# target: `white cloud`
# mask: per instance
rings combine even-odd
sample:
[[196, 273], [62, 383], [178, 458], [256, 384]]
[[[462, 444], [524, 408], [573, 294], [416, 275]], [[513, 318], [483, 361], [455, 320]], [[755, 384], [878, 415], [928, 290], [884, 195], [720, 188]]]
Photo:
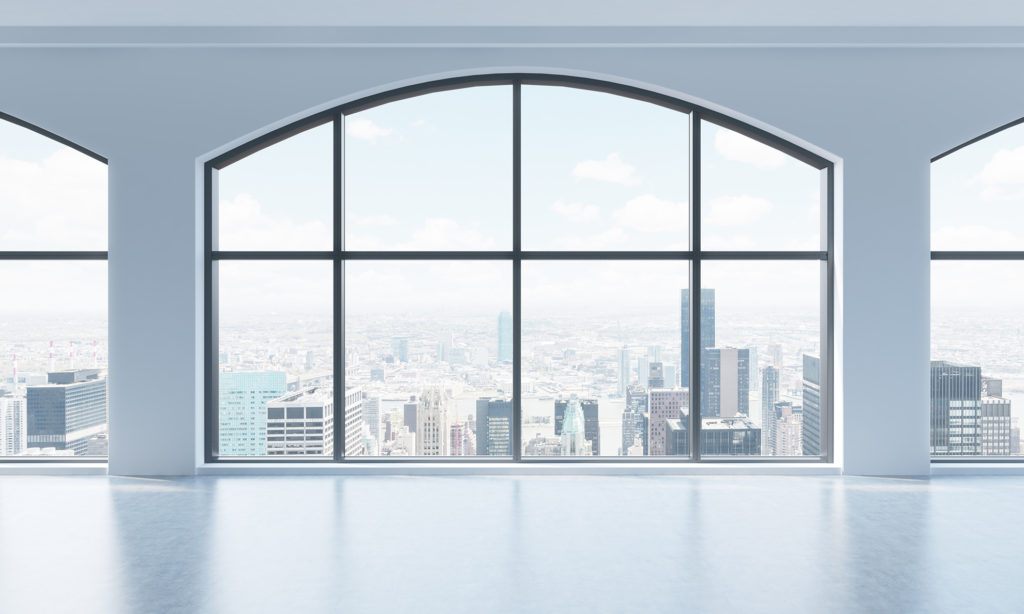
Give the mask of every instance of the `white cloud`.
[[346, 220], [346, 224], [354, 226], [367, 227], [374, 227], [391, 226], [397, 224], [398, 220], [393, 216], [385, 214], [377, 214], [379, 215], [354, 216], [350, 219]]
[[715, 135], [714, 144], [716, 151], [728, 160], [748, 163], [760, 168], [770, 169], [782, 166], [786, 160], [786, 155], [779, 151], [739, 133], [719, 127]]
[[711, 202], [709, 211], [705, 220], [708, 225], [719, 226], [739, 226], [753, 223], [761, 219], [772, 210], [773, 206], [771, 202], [763, 198], [745, 195], [714, 198]]
[[1012, 149], [1004, 149], [997, 151], [974, 178], [974, 182], [980, 183], [983, 187], [981, 195], [985, 200], [1016, 200], [1024, 197], [1024, 146]]
[[220, 234], [218, 247], [225, 250], [238, 249], [270, 249], [289, 250], [330, 249], [332, 242], [332, 233], [329, 225], [321, 221], [299, 221], [266, 212], [260, 202], [250, 194], [242, 193], [232, 199], [221, 199], [218, 210]]
[[627, 236], [621, 228], [615, 227], [599, 233], [585, 236], [566, 236], [559, 239], [559, 243], [562, 249], [569, 250], [598, 250], [615, 249], [621, 246], [627, 240]]
[[405, 251], [426, 250], [444, 250], [449, 251], [468, 250], [493, 250], [498, 249], [495, 239], [485, 235], [476, 229], [464, 226], [455, 220], [444, 218], [430, 218], [412, 232], [411, 238], [405, 233], [386, 240], [379, 236], [351, 234], [346, 235], [346, 247], [351, 250], [360, 251], [393, 250]]
[[1021, 249], [1022, 242], [1014, 233], [1004, 230], [978, 225], [955, 226], [944, 227], [934, 231], [932, 239], [932, 250], [1002, 250], [1011, 251]]
[[651, 194], [645, 194], [629, 200], [624, 207], [615, 211], [613, 215], [616, 222], [624, 227], [645, 232], [684, 232], [688, 226], [688, 208], [686, 202], [677, 202], [661, 199]]
[[347, 118], [345, 124], [347, 135], [357, 139], [374, 142], [381, 138], [389, 136], [394, 132], [391, 129], [380, 126], [370, 119], [363, 117]]
[[625, 185], [637, 185], [640, 181], [635, 173], [636, 168], [623, 160], [618, 153], [611, 153], [603, 160], [588, 160], [577, 163], [572, 172], [573, 177]]
[[593, 221], [600, 217], [600, 208], [596, 205], [573, 202], [566, 202], [559, 200], [552, 204], [551, 209], [556, 213], [572, 222], [580, 223], [584, 223]]

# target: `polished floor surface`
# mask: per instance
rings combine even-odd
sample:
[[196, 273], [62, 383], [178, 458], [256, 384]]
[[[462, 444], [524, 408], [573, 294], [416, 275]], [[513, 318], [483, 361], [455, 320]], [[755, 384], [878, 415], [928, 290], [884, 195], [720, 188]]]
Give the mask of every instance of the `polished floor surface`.
[[304, 477], [158, 479], [0, 476], [0, 612], [290, 613], [339, 612], [483, 613], [712, 612], [1024, 612], [1024, 478], [970, 477], [917, 480], [825, 477]]

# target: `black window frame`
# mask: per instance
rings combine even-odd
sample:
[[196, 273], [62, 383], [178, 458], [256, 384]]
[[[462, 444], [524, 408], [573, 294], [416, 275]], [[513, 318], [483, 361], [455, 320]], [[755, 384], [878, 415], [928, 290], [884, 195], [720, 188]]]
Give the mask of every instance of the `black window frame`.
[[[25, 250], [0, 250], [0, 262], [11, 261], [108, 261], [108, 251]], [[104, 157], [78, 144], [33, 124], [0, 111], [0, 120], [34, 132], [85, 155], [109, 167], [109, 161]], [[108, 463], [108, 456], [41, 456], [16, 456], [12, 457], [0, 456], [0, 464], [33, 463]], [[108, 400], [107, 416], [109, 437], [110, 414]], [[109, 339], [109, 305], [107, 315]]]
[[[771, 133], [721, 113], [665, 94], [603, 80], [547, 74], [505, 73], [450, 78], [403, 87], [339, 105], [277, 129], [211, 159], [204, 164], [204, 347], [205, 364], [204, 457], [206, 463], [479, 463], [607, 463], [611, 462], [660, 463], [831, 463], [834, 459], [834, 205], [835, 167], [831, 161]], [[522, 454], [521, 357], [521, 263], [525, 260], [688, 261], [691, 295], [699, 296], [702, 260], [760, 261], [818, 261], [822, 264], [820, 285], [822, 454], [808, 457], [701, 456], [699, 411], [689, 411], [690, 456], [598, 457], [530, 457]], [[344, 359], [344, 262], [352, 260], [503, 260], [513, 263], [513, 387], [512, 457], [346, 457], [344, 453], [345, 432], [344, 403], [339, 419], [334, 420], [334, 457], [222, 457], [217, 455], [219, 350], [217, 261], [239, 261], [317, 260], [333, 262], [333, 372], [335, 399], [344, 398], [346, 389]], [[521, 90], [524, 85], [560, 86], [617, 95], [668, 108], [689, 115], [689, 162], [690, 184], [689, 213], [689, 251], [524, 251], [521, 246]], [[512, 249], [507, 251], [351, 251], [344, 249], [344, 117], [377, 106], [427, 94], [486, 85], [511, 86], [513, 99]], [[701, 160], [701, 130], [702, 120], [735, 131], [817, 169], [821, 174], [821, 251], [703, 251], [700, 244]], [[305, 131], [329, 123], [333, 124], [333, 249], [329, 251], [223, 251], [215, 249], [217, 237], [217, 171], [252, 154]], [[690, 339], [700, 339], [700, 300], [690, 302]], [[700, 373], [700, 343], [691, 343], [690, 373]], [[690, 399], [700, 399], [699, 377], [690, 376]]]
[[[958, 250], [930, 250], [929, 281], [932, 275], [932, 263], [939, 261], [982, 262], [997, 262], [1016, 261], [1024, 263], [1024, 250], [1004, 251]], [[1024, 463], [1024, 455], [1018, 456], [949, 455], [935, 456], [929, 450], [929, 459], [931, 463], [939, 464], [948, 463]], [[930, 170], [932, 164], [948, 156], [997, 134], [1024, 123], [1024, 116], [984, 133], [937, 155], [930, 160]], [[929, 418], [929, 439], [931, 436], [931, 422]], [[929, 215], [931, 211], [931, 197], [929, 197]], [[929, 241], [931, 241], [931, 229], [929, 223]], [[929, 363], [935, 358], [929, 356]], [[931, 309], [931, 296], [928, 304]], [[929, 394], [929, 413], [931, 408]]]

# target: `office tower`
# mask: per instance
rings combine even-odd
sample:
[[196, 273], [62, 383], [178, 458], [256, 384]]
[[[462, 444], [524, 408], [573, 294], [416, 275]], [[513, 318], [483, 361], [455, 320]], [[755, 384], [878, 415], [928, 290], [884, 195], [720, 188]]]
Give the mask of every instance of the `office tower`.
[[1001, 379], [989, 377], [982, 375], [981, 392], [982, 397], [1003, 397], [1003, 383]]
[[367, 428], [369, 435], [375, 439], [378, 443], [383, 441], [382, 434], [382, 426], [381, 403], [380, 398], [367, 396], [362, 401], [363, 420]]
[[[802, 412], [800, 406], [794, 406], [790, 401], [778, 401], [765, 414], [765, 420], [762, 424], [762, 454], [773, 456], [801, 456], [803, 447], [802, 428]], [[771, 425], [770, 429], [765, 425]]]
[[12, 456], [20, 454], [27, 448], [27, 420], [26, 399], [22, 396], [0, 396], [0, 456]]
[[447, 396], [443, 389], [438, 387], [427, 388], [420, 396], [416, 425], [417, 444], [416, 448], [418, 456], [444, 456], [448, 454], [448, 422], [447, 409], [448, 401]]
[[445, 333], [439, 337], [437, 348], [437, 362], [450, 362], [454, 343], [453, 335], [450, 333]]
[[362, 388], [357, 386], [347, 386], [345, 393], [345, 412], [344, 416], [345, 426], [345, 447], [344, 452], [346, 456], [362, 456], [367, 453], [363, 445], [363, 436], [364, 426], [363, 407], [364, 393]]
[[689, 456], [689, 438], [687, 426], [687, 422], [682, 419], [675, 418], [666, 421], [666, 454], [672, 456]]
[[944, 361], [932, 361], [930, 369], [931, 379], [930, 405], [931, 455], [981, 455], [981, 367], [960, 365]]
[[663, 364], [663, 377], [664, 387], [671, 388], [679, 386], [675, 365], [671, 364]]
[[415, 395], [410, 395], [409, 400], [403, 404], [403, 425], [408, 428], [411, 433], [416, 433], [417, 427], [417, 415], [419, 403]]
[[783, 370], [783, 350], [781, 344], [770, 344], [768, 347], [770, 365], [779, 370]]
[[637, 358], [637, 385], [644, 387], [648, 387], [649, 385], [650, 367], [651, 359], [645, 354], [640, 354]]
[[393, 356], [395, 361], [405, 363], [409, 363], [409, 339], [406, 337], [393, 337], [391, 343]]
[[314, 357], [314, 352], [311, 350], [307, 350], [305, 357], [304, 367], [305, 371], [309, 371], [313, 369], [315, 364]]
[[498, 316], [498, 361], [508, 363], [513, 362], [513, 324], [512, 315], [507, 311], [501, 311]]
[[512, 456], [512, 400], [504, 398], [481, 398], [476, 401], [476, 446], [477, 454], [489, 456]]
[[1016, 455], [1020, 454], [1021, 442], [1021, 436], [1019, 424], [1019, 419], [1016, 417], [1011, 417], [1010, 448], [1010, 455]]
[[662, 362], [662, 349], [660, 345], [652, 345], [647, 347], [647, 357], [650, 362]]
[[648, 407], [648, 428], [647, 435], [649, 456], [659, 456], [668, 454], [668, 440], [667, 421], [674, 419], [683, 419], [688, 415], [689, 407], [689, 393], [687, 389], [679, 388], [675, 389], [653, 389], [649, 392]]
[[[582, 408], [585, 424], [585, 437], [589, 443], [595, 456], [600, 456], [600, 431], [598, 399], [578, 399]], [[568, 400], [560, 399], [555, 401], [555, 435], [560, 436], [562, 431], [564, 416], [568, 404]]]
[[[772, 441], [775, 415], [774, 412], [775, 405], [779, 400], [779, 373], [777, 368], [770, 365], [761, 370], [761, 416], [762, 436], [765, 441]], [[763, 447], [767, 450], [767, 445]]]
[[[690, 324], [689, 320], [690, 302], [690, 289], [681, 289], [681, 358], [679, 375], [682, 387], [690, 388]], [[700, 295], [700, 346], [702, 350], [715, 346], [715, 289], [702, 289]], [[702, 378], [701, 385], [705, 384]]]
[[73, 455], [84, 455], [90, 438], [107, 430], [107, 383], [95, 368], [69, 371], [49, 372], [47, 384], [26, 387], [26, 422], [27, 426], [26, 443], [29, 448], [50, 448], [73, 451]]
[[465, 446], [466, 440], [466, 435], [468, 428], [465, 423], [457, 422], [450, 425], [448, 435], [449, 439], [448, 446], [450, 456], [466, 456]]
[[266, 454], [267, 435], [266, 412], [267, 403], [287, 393], [286, 373], [276, 371], [257, 372], [224, 372], [219, 375], [218, 392], [219, 401], [218, 410], [218, 455], [223, 456], [261, 456]]
[[568, 402], [565, 410], [560, 437], [560, 452], [562, 456], [592, 456], [592, 448], [590, 442], [586, 439], [584, 414], [581, 401], [573, 394]]
[[631, 363], [630, 354], [628, 348], [624, 346], [618, 351], [618, 386], [617, 391], [620, 396], [624, 396], [627, 389], [631, 382]]
[[822, 425], [820, 387], [820, 361], [818, 357], [804, 354], [802, 361], [802, 451], [804, 456], [820, 456], [823, 452], [821, 444], [822, 438]]
[[761, 430], [746, 416], [702, 418], [700, 438], [702, 456], [751, 455], [761, 455]]
[[628, 450], [639, 440], [642, 450], [645, 446], [646, 432], [644, 417], [647, 410], [647, 391], [641, 386], [637, 385], [628, 387], [626, 395], [626, 402], [622, 417], [622, 432], [621, 455], [628, 455]]
[[660, 388], [658, 389], [666, 388], [664, 374], [663, 363], [659, 362], [653, 362], [649, 364], [648, 383], [648, 388], [651, 389]]
[[749, 416], [749, 354], [748, 349], [726, 348], [710, 348], [705, 351], [703, 363], [701, 367], [702, 379], [701, 397], [703, 401], [700, 414], [704, 417], [734, 417], [740, 415]]
[[1011, 433], [1012, 429], [1011, 410], [1011, 403], [1009, 399], [993, 396], [982, 396], [981, 401], [981, 454], [987, 456], [1007, 456], [1011, 454]]
[[748, 362], [749, 372], [748, 377], [749, 387], [751, 391], [760, 391], [760, 380], [758, 370], [758, 352], [756, 347], [747, 348], [748, 354]]
[[297, 391], [288, 393], [268, 402], [266, 406], [266, 454], [271, 456], [284, 455], [314, 455], [331, 456], [334, 451], [334, 402], [333, 391], [329, 388], [313, 386]]

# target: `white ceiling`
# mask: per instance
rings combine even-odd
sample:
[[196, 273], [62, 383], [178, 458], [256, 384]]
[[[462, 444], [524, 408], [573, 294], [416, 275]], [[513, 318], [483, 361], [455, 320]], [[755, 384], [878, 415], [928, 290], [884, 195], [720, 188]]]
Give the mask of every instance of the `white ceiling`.
[[949, 27], [1024, 26], [1024, 0], [531, 0], [253, 0], [1, 0], [0, 5], [0, 26], [413, 26], [845, 26], [944, 26]]

